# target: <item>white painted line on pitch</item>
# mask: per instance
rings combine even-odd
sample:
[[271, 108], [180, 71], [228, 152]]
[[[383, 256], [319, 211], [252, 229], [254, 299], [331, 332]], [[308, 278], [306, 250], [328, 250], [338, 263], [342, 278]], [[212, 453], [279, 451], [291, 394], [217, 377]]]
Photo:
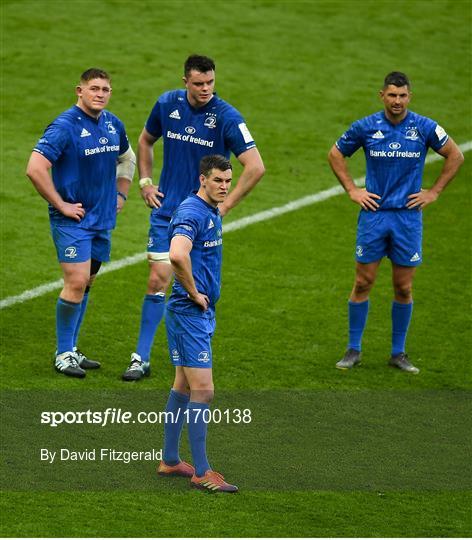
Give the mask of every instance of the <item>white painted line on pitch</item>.
[[[253, 224], [268, 220], [273, 218], [328, 199], [345, 192], [340, 184], [326, 190], [297, 199], [279, 207], [275, 207], [228, 223], [224, 228], [225, 233], [241, 229]], [[19, 295], [5, 298], [0, 301], [0, 309], [4, 308], [36, 298], [63, 287], [63, 280], [61, 279], [53, 282], [44, 284], [32, 289], [25, 291]], [[146, 259], [146, 252], [141, 252], [136, 254], [110, 263], [104, 266], [100, 270], [100, 275], [126, 267], [137, 263]], [[425, 162], [426, 164], [438, 161], [444, 158], [438, 154], [434, 153], [427, 156]], [[462, 152], [469, 152], [472, 148], [472, 140], [459, 145]], [[365, 177], [355, 178], [355, 183], [360, 186], [364, 185]]]

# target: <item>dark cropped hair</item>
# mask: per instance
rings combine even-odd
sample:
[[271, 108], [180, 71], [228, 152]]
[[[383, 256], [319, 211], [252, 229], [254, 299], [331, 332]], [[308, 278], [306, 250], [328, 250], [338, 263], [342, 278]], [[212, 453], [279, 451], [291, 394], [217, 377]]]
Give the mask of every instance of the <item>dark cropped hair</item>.
[[386, 76], [384, 80], [384, 84], [383, 89], [390, 85], [393, 85], [397, 87], [408, 86], [406, 87], [410, 88], [410, 82], [407, 75], [404, 73], [395, 71], [390, 73]]
[[213, 169], [216, 169], [221, 171], [232, 170], [232, 166], [230, 160], [221, 155], [215, 154], [217, 155], [208, 155], [203, 157], [200, 162], [199, 172], [206, 177], [208, 177]]
[[105, 79], [111, 82], [111, 78], [107, 72], [99, 68], [90, 68], [83, 72], [80, 78], [81, 82], [87, 82], [91, 80], [96, 78]]
[[201, 73], [205, 73], [209, 71], [215, 70], [215, 65], [214, 61], [210, 58], [205, 56], [197, 55], [191, 55], [186, 59], [184, 66], [184, 73], [185, 77], [189, 76], [191, 70], [195, 70]]

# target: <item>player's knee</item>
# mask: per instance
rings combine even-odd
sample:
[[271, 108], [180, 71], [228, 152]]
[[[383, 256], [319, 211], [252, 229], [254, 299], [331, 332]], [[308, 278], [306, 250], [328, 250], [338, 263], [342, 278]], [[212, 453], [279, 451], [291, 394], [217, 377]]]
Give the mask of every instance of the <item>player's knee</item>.
[[167, 283], [163, 282], [163, 280], [156, 278], [150, 277], [148, 281], [148, 294], [166, 293], [167, 289], [168, 288]]
[[411, 299], [412, 295], [412, 285], [410, 284], [395, 284], [394, 287], [395, 296], [397, 299], [407, 301]]
[[77, 276], [72, 276], [68, 278], [65, 282], [65, 288], [74, 294], [78, 294], [82, 295], [85, 291], [87, 287], [89, 279], [89, 276], [85, 275], [75, 275]]
[[375, 281], [373, 277], [368, 275], [357, 275], [355, 281], [354, 288], [356, 293], [359, 294], [365, 293], [370, 291]]
[[214, 389], [209, 387], [210, 388], [200, 388], [196, 390], [192, 388], [191, 395], [191, 400], [196, 402], [209, 404], [213, 400], [214, 396]]

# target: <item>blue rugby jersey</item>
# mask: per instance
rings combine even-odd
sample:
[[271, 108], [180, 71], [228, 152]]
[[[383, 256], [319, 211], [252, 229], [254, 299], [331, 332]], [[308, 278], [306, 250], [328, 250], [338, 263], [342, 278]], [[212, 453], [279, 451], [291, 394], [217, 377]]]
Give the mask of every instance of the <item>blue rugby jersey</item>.
[[242, 116], [237, 110], [214, 94], [211, 100], [202, 108], [193, 108], [188, 101], [185, 89], [166, 92], [160, 97], [153, 108], [145, 126], [146, 130], [156, 138], [163, 137], [163, 165], [159, 182], [160, 191], [164, 194], [161, 208], [152, 210], [151, 221], [154, 215], [170, 217], [179, 204], [192, 192], [199, 189], [199, 164], [202, 157], [211, 154], [220, 154], [229, 159], [231, 151], [236, 157], [245, 151], [256, 146]]
[[392, 124], [386, 117], [384, 110], [354, 122], [335, 144], [344, 156], [349, 157], [359, 148], [363, 147], [366, 159], [366, 190], [382, 197], [379, 203], [381, 209], [392, 209], [405, 208], [408, 201], [408, 195], [419, 192], [421, 188], [424, 165], [427, 152], [429, 147], [437, 151], [447, 142], [448, 136], [442, 127], [432, 120], [428, 118], [409, 111], [403, 121], [397, 125]]
[[65, 201], [71, 203], [82, 203], [86, 213], [80, 223], [66, 217], [49, 204], [50, 221], [58, 224], [91, 229], [104, 230], [114, 228], [116, 221], [116, 178], [117, 158], [130, 147], [123, 123], [114, 115], [105, 109], [96, 120], [75, 105], [55, 119], [47, 128], [34, 149], [48, 159], [52, 164], [52, 178], [56, 189]]
[[192, 272], [198, 292], [207, 295], [210, 301], [209, 309], [204, 312], [201, 308], [188, 298], [188, 293], [176, 278], [173, 285], [171, 294], [167, 304], [167, 309], [189, 315], [194, 315], [206, 318], [213, 318], [215, 314], [215, 304], [219, 300], [221, 284], [222, 244], [222, 222], [218, 209], [211, 206], [198, 196], [193, 194], [182, 202], [172, 217], [169, 226], [169, 240], [178, 235], [186, 236], [192, 241], [193, 245], [190, 255], [192, 266]]

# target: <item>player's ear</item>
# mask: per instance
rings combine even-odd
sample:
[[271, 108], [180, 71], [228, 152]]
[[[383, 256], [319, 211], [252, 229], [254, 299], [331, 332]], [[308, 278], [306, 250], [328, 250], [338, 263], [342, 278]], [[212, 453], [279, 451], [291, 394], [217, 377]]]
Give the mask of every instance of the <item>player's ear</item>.
[[75, 89], [75, 92], [78, 97], [80, 97], [82, 94], [82, 89], [81, 85], [77, 85]]

